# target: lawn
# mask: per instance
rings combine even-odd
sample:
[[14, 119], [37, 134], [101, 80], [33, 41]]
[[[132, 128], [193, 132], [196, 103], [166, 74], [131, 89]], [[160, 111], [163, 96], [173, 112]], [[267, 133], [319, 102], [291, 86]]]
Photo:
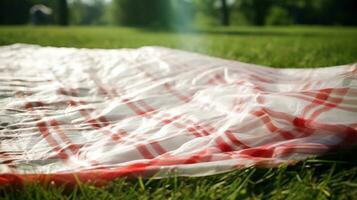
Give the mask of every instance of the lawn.
[[90, 48], [135, 48], [143, 46], [162, 46], [199, 52], [215, 56], [247, 62], [277, 67], [317, 67], [338, 65], [356, 62], [357, 58], [357, 28], [325, 27], [281, 27], [277, 28], [267, 27], [258, 28], [254, 27], [207, 28], [196, 30], [194, 34], [190, 33], [177, 34], [173, 32], [163, 31], [157, 31], [150, 29], [143, 29], [103, 27], [72, 27], [68, 28], [48, 27], [37, 28], [30, 26], [24, 27], [0, 27], [0, 45], [16, 43], [32, 43], [44, 45]]
[[[357, 28], [325, 27], [265, 27], [261, 28], [255, 27], [203, 28], [190, 33], [178, 34], [172, 31], [157, 31], [150, 29], [145, 29], [102, 27], [71, 27], [67, 28], [49, 27], [13, 26], [15, 27], [0, 27], [0, 45], [4, 45], [16, 43], [30, 43], [44, 45], [89, 48], [134, 48], [150, 45], [170, 47], [203, 53], [214, 56], [276, 67], [318, 67], [339, 65], [357, 62]], [[348, 150], [317, 158], [311, 158], [292, 166], [283, 166], [272, 169], [263, 169], [249, 168], [214, 176], [194, 178], [180, 177], [174, 177], [158, 180], [131, 179], [131, 180], [120, 179], [102, 188], [98, 188], [88, 185], [80, 185], [68, 191], [61, 187], [32, 185], [28, 185], [23, 189], [0, 189], [0, 199], [132, 199], [357, 199], [357, 162], [354, 153], [357, 149], [353, 148]]]

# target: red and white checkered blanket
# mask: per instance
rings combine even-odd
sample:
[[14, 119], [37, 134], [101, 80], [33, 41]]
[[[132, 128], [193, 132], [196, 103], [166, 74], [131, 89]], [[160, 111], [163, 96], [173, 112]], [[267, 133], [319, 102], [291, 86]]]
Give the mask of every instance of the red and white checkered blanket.
[[0, 184], [20, 183], [24, 180], [54, 181], [60, 183], [92, 180], [101, 183], [123, 176], [152, 176], [163, 177], [173, 172], [183, 176], [199, 176], [219, 173], [243, 167], [254, 166], [272, 167], [282, 163], [289, 163], [314, 155], [318, 155], [333, 148], [357, 143], [357, 65], [310, 69], [276, 69], [222, 59], [181, 51], [157, 47], [146, 47], [134, 50], [111, 50], [44, 47], [18, 44], [0, 47]]

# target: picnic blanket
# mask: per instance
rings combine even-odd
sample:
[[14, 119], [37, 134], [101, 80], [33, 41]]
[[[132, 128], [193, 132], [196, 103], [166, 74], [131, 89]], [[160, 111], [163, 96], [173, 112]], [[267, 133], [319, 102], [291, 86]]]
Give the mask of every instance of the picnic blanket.
[[311, 156], [320, 155], [332, 149], [357, 144], [357, 64], [313, 69], [278, 69], [211, 57], [194, 53], [158, 47], [112, 50], [42, 47], [34, 45], [15, 44], [0, 47], [0, 185], [21, 183], [25, 180], [58, 183], [73, 183], [77, 181], [103, 183], [122, 176], [164, 177], [173, 173], [182, 176], [199, 176], [215, 174], [249, 166], [272, 167], [285, 163], [291, 163]]

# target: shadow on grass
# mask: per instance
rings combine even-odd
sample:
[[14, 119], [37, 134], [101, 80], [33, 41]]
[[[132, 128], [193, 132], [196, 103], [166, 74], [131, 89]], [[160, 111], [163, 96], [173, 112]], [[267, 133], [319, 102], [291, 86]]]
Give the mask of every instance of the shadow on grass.
[[357, 145], [350, 147], [334, 151], [331, 151], [326, 154], [322, 156], [318, 157], [318, 159], [325, 160], [329, 160], [343, 162], [349, 163], [349, 164], [357, 166], [357, 155], [356, 157], [357, 149]]

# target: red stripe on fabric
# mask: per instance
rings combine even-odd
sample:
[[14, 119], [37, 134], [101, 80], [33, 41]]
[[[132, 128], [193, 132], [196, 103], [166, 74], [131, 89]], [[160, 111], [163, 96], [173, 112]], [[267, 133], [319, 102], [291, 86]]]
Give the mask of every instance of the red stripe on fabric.
[[147, 104], [144, 100], [139, 100], [138, 103], [144, 107], [147, 112], [152, 112], [156, 111], [156, 109], [149, 105], [148, 106], [148, 102]]
[[97, 78], [94, 73], [89, 73], [89, 77], [92, 79], [95, 84], [99, 89], [99, 91], [103, 94], [107, 96], [111, 96], [110, 92], [108, 92], [104, 85], [105, 84], [101, 84], [103, 83], [98, 79]]
[[268, 129], [270, 132], [274, 132], [278, 130], [278, 128], [273, 124], [271, 119], [267, 114], [267, 113], [262, 110], [257, 111], [253, 112], [252, 113], [252, 114], [259, 118]]
[[279, 128], [275, 126], [272, 122], [271, 118], [270, 117], [266, 115], [267, 116], [264, 116], [260, 118], [263, 122], [265, 126], [269, 129], [270, 132], [276, 132]]
[[254, 79], [264, 83], [274, 83], [274, 81], [267, 79], [261, 76], [258, 76], [254, 74], [250, 74], [249, 76]]
[[213, 127], [209, 124], [198, 123], [193, 121], [193, 120], [188, 119], [184, 121], [187, 122], [185, 123], [191, 124], [190, 129], [192, 132], [192, 129], [197, 132], [200, 136], [204, 135], [208, 136], [206, 135], [211, 135], [211, 133], [215, 131], [215, 128]]
[[[104, 134], [111, 137], [112, 138], [118, 138], [110, 131], [102, 129], [104, 127], [110, 125], [109, 121], [103, 116], [99, 117], [100, 123], [101, 121], [104, 125], [105, 126], [101, 126], [95, 118], [91, 118], [90, 114], [88, 113], [86, 109], [79, 109], [80, 114], [85, 118], [85, 122], [89, 124], [92, 127], [97, 130], [98, 130]], [[78, 106], [78, 105], [75, 101], [71, 100], [69, 101], [70, 105], [74, 106]], [[85, 102], [83, 101], [78, 101], [82, 104], [85, 104]]]
[[191, 98], [184, 95], [183, 95], [176, 90], [174, 90], [171, 84], [167, 83], [165, 83], [164, 86], [164, 88], [174, 95], [175, 96], [181, 100], [187, 103], [187, 102], [191, 101]]
[[80, 148], [79, 146], [73, 143], [61, 129], [60, 130], [59, 124], [56, 120], [52, 119], [51, 121], [50, 119], [50, 124], [58, 134], [63, 141], [69, 145], [69, 149], [73, 152], [72, 153], [76, 154]]
[[219, 74], [215, 74], [212, 78], [208, 80], [208, 83], [211, 84], [225, 84], [227, 83], [225, 79]]
[[100, 122], [102, 122], [103, 127], [110, 125], [110, 123], [106, 117], [105, 116], [101, 116], [98, 118]]
[[313, 112], [310, 117], [311, 120], [314, 120], [320, 115], [324, 112], [325, 112], [333, 108], [334, 107], [335, 107], [343, 101], [343, 96], [347, 93], [348, 89], [347, 87], [341, 94], [340, 92], [341, 97], [339, 98], [334, 98], [333, 100], [333, 104], [331, 103], [325, 103], [324, 106], [326, 106]]
[[202, 162], [206, 162], [210, 161], [210, 160], [212, 157], [212, 153], [210, 152], [206, 149], [201, 151], [200, 151], [196, 153], [193, 154], [195, 155], [190, 156], [187, 158], [183, 160], [182, 164], [193, 164], [201, 161]]
[[[270, 115], [275, 118], [286, 121], [286, 122], [290, 123], [296, 127], [296, 129], [299, 133], [303, 133], [303, 137], [313, 134], [314, 130], [305, 126], [305, 122], [303, 118], [293, 116], [286, 113], [275, 111], [270, 109], [264, 108], [263, 110]], [[287, 139], [291, 139], [296, 136], [290, 132], [286, 132], [288, 133], [281, 133], [286, 135], [284, 137]], [[279, 131], [284, 131], [280, 129], [279, 129]]]
[[85, 121], [90, 124], [90, 125], [96, 129], [100, 129], [101, 127], [95, 119], [89, 119]]
[[245, 149], [239, 152], [239, 154], [243, 154], [258, 158], [261, 157], [265, 158], [269, 158], [273, 157], [274, 151], [275, 150], [271, 148], [255, 147], [257, 148], [253, 148]]
[[181, 118], [181, 116], [179, 115], [177, 115], [172, 117], [168, 119], [163, 118], [165, 119], [162, 119], [162, 123], [167, 124], [169, 124]]
[[275, 132], [279, 133], [284, 139], [290, 139], [294, 138], [294, 135], [288, 131], [281, 130], [281, 129], [274, 125], [272, 120], [269, 116], [265, 109], [260, 109], [262, 110], [259, 110], [251, 113], [260, 119], [263, 123], [265, 126], [269, 131], [274, 133]]
[[[68, 173], [50, 174], [39, 173], [35, 174], [26, 174], [22, 175], [14, 174], [0, 174], [0, 184], [4, 184], [12, 186], [21, 186], [25, 182], [34, 182], [39, 183], [44, 185], [53, 184], [60, 187], [65, 186], [69, 188], [74, 186], [77, 184], [89, 183], [94, 184], [97, 186], [104, 186], [104, 185], [118, 177], [124, 176], [131, 177], [129, 176], [135, 177], [147, 175], [154, 176], [160, 167], [154, 166], [148, 163], [144, 162], [140, 162], [121, 167], [117, 167], [113, 169], [105, 169], [97, 168], [89, 170], [83, 170], [75, 173], [71, 172]], [[152, 167], [152, 172], [147, 171]]]
[[[284, 116], [279, 114], [277, 111], [274, 115], [277, 117], [287, 118], [292, 121], [292, 122], [296, 127], [303, 128], [304, 131], [311, 131], [311, 135], [316, 129], [325, 130], [332, 132], [339, 133], [338, 135], [343, 134], [352, 135], [349, 137], [357, 137], [357, 131], [355, 128], [340, 124], [334, 124], [320, 123], [316, 121], [312, 121], [311, 119], [307, 119], [300, 117], [295, 117], [295, 116], [284, 113]], [[273, 111], [268, 111], [271, 112]]]
[[34, 102], [29, 102], [25, 103], [25, 106], [23, 106], [27, 109], [33, 109], [35, 107], [43, 107], [46, 105], [42, 102], [38, 101], [32, 101]]
[[63, 95], [67, 95], [67, 93], [65, 89], [61, 87], [57, 89], [59, 90], [56, 92]]
[[228, 130], [226, 132], [225, 130], [225, 135], [229, 138], [231, 142], [234, 142], [232, 143], [239, 147], [248, 148], [250, 147], [248, 146], [242, 142], [237, 139], [234, 135], [232, 131]]
[[[159, 119], [155, 118], [154, 119], [160, 120], [164, 125], [171, 124], [178, 128], [186, 129], [187, 131], [197, 137], [201, 137], [203, 135], [209, 135], [210, 133], [197, 124], [189, 120], [184, 121], [183, 123], [177, 122], [177, 120], [182, 118], [181, 114], [176, 116], [174, 116], [168, 119], [166, 118]], [[186, 125], [186, 124], [190, 124], [191, 125]], [[201, 132], [202, 130], [202, 134]]]
[[15, 166], [14, 163], [14, 161], [18, 160], [16, 159], [12, 156], [13, 154], [12, 152], [10, 156], [7, 152], [1, 151], [0, 152], [0, 164], [5, 164], [10, 167], [11, 166]]
[[215, 142], [218, 148], [223, 152], [228, 152], [233, 151], [233, 149], [229, 144], [225, 142], [221, 136], [218, 136], [215, 140]]
[[187, 130], [189, 132], [197, 137], [201, 137], [201, 135], [196, 129], [192, 127], [188, 127]]
[[128, 99], [123, 99], [122, 102], [124, 103], [132, 110], [138, 115], [143, 115], [147, 112], [143, 111]]
[[[106, 89], [106, 85], [101, 82], [95, 75], [94, 73], [91, 73], [90, 76], [97, 86], [104, 94], [110, 98], [112, 98], [115, 96], [120, 96], [115, 89], [110, 87]], [[141, 102], [144, 106], [150, 108], [146, 111], [141, 110], [138, 106], [136, 106], [134, 102], [131, 102], [131, 100], [127, 98], [121, 100], [124, 103], [132, 110], [138, 115], [144, 115], [149, 112], [156, 110], [146, 104], [144, 101], [140, 100]], [[112, 95], [113, 94], [115, 95]]]
[[[59, 158], [65, 160], [68, 158], [68, 155], [62, 151], [59, 147], [59, 145], [56, 141], [51, 135], [49, 131], [45, 122], [41, 121], [40, 121], [36, 123], [36, 126], [43, 137], [54, 150], [56, 151]], [[33, 107], [33, 102], [27, 102], [25, 105], [26, 109], [27, 109], [32, 112], [36, 112], [35, 111]], [[42, 106], [45, 105], [41, 102], [38, 102], [34, 104], [37, 104], [38, 106]], [[41, 120], [39, 119], [33, 119], [36, 120]]]
[[[165, 118], [163, 119], [159, 119], [164, 125], [171, 124], [176, 127], [181, 129], [185, 129], [190, 133], [194, 135], [196, 137], [201, 137], [202, 135], [201, 135], [202, 133], [198, 130], [195, 128], [199, 128], [195, 125], [191, 126], [188, 126], [184, 123], [180, 123], [176, 121], [182, 117], [183, 116], [177, 115], [179, 116], [173, 116], [173, 117], [169, 119]], [[204, 130], [203, 131], [203, 135], [207, 135], [211, 134], [208, 131]], [[191, 121], [188, 121], [188, 123], [191, 123]]]
[[120, 130], [116, 133], [111, 135], [112, 140], [114, 141], [118, 141], [122, 139], [122, 137], [128, 135], [128, 133], [124, 130]]
[[328, 89], [323, 89], [318, 91], [315, 97], [311, 103], [304, 108], [302, 112], [302, 116], [306, 116], [309, 111], [313, 108], [317, 106], [316, 105], [324, 103], [328, 98], [333, 89], [329, 88], [326, 88]]
[[71, 96], [78, 96], [77, 90], [70, 88], [70, 92]]
[[41, 121], [39, 122], [37, 122], [36, 125], [38, 129], [44, 138], [55, 150], [58, 154], [59, 158], [63, 159], [67, 159], [68, 157], [68, 156], [64, 151], [59, 148], [59, 145], [55, 140], [50, 134], [49, 129], [48, 131], [47, 126], [45, 122]]
[[[87, 109], [79, 109], [80, 114], [84, 117], [87, 123], [89, 123], [92, 127], [96, 129], [100, 129], [102, 127], [99, 124], [95, 119], [91, 118], [90, 114], [85, 110]], [[73, 106], [78, 106], [77, 102], [73, 101], [74, 100], [69, 100], [69, 104]]]
[[[104, 84], [96, 77], [94, 73], [91, 73], [90, 76], [100, 90], [102, 90], [104, 94], [110, 98], [110, 99], [116, 96], [120, 96], [114, 88], [109, 87], [109, 88]], [[138, 115], [144, 115], [148, 112], [154, 111], [156, 109], [151, 108], [147, 111], [145, 111], [141, 110], [138, 106], [136, 106], [134, 102], [131, 102], [131, 100], [126, 98], [124, 99], [122, 99], [121, 102], [125, 103], [128, 107]], [[108, 120], [101, 118], [103, 119], [99, 119], [102, 123], [106, 124], [110, 125], [109, 124]], [[111, 134], [113, 139], [117, 140], [118, 138], [115, 134]], [[146, 103], [141, 100], [143, 105], [147, 107], [149, 107]]]
[[57, 93], [68, 96], [78, 96], [78, 94], [76, 90], [77, 89], [71, 89], [73, 88], [66, 89], [62, 87], [60, 87], [57, 91]]
[[159, 142], [155, 141], [154, 141], [150, 143], [151, 145], [158, 154], [161, 155], [167, 152], [161, 145]]
[[[86, 122], [90, 124], [90, 125], [96, 129], [101, 129], [99, 128], [104, 127], [110, 125], [110, 123], [105, 116], [101, 116], [97, 119], [103, 124], [98, 123], [98, 121], [90, 116], [86, 109], [79, 109], [80, 114], [84, 117], [86, 118]], [[81, 100], [77, 102], [73, 101], [75, 100], [70, 99], [69, 102], [70, 105], [74, 106], [78, 106], [78, 103], [83, 105], [87, 105], [87, 103], [85, 101]], [[67, 90], [66, 90], [63, 88], [61, 88], [62, 93], [68, 94]], [[72, 90], [72, 95], [76, 95], [77, 94], [75, 90]]]
[[140, 145], [136, 145], [136, 148], [145, 159], [153, 159], [154, 157], [148, 149], [147, 150], [146, 144], [138, 144]]
[[199, 125], [196, 126], [196, 127], [199, 131], [200, 129], [204, 136], [205, 134], [206, 136], [211, 134], [209, 130], [213, 130], [211, 129], [208, 130], [208, 131], [201, 126]]
[[[313, 98], [312, 98], [305, 96], [298, 95], [294, 94], [285, 93], [284, 96], [294, 97], [295, 98], [303, 100], [309, 102], [313, 101]], [[335, 108], [348, 111], [353, 112], [357, 112], [357, 108], [353, 107], [348, 107], [341, 105], [337, 105], [333, 108]], [[326, 102], [325, 104], [329, 104], [329, 106], [331, 106], [335, 104], [330, 104], [328, 103], [330, 102]], [[355, 102], [350, 102], [350, 104], [352, 104]], [[348, 100], [345, 101], [348, 102]], [[323, 103], [322, 101], [321, 103]]]
[[[51, 121], [50, 119], [50, 124], [55, 130], [59, 135], [62, 141], [69, 145], [65, 148], [60, 150], [63, 152], [68, 148], [75, 156], [78, 153], [81, 148], [79, 145], [73, 143], [67, 136], [60, 128], [60, 125], [57, 120], [52, 119]], [[93, 160], [89, 160], [89, 162], [93, 165], [99, 165], [101, 164], [97, 161]]]
[[[166, 90], [175, 96], [179, 99], [187, 103], [187, 102], [191, 101], [191, 97], [188, 97], [182, 94], [173, 88], [172, 85], [166, 82], [167, 83], [163, 83], [165, 84], [163, 85]], [[146, 76], [153, 80], [158, 80], [157, 78], [150, 73], [144, 70], [145, 69], [141, 69], [139, 70], [143, 71]]]
[[[110, 136], [113, 141], [119, 141], [122, 137], [117, 134], [118, 133], [113, 133], [110, 131], [103, 130], [100, 128], [110, 125], [110, 122], [107, 120], [105, 116], [101, 116], [97, 119], [102, 123], [100, 126], [96, 119], [90, 118], [89, 114], [83, 110], [81, 114], [85, 116], [90, 125], [96, 129], [98, 129]], [[122, 102], [123, 102], [137, 114], [139, 115], [143, 115], [147, 113], [148, 112], [153, 112], [155, 109], [149, 106], [148, 104], [141, 100], [140, 99], [139, 103], [149, 110], [145, 112], [143, 111], [128, 99], [123, 99]], [[96, 84], [103, 92], [106, 95], [111, 99], [114, 95], [111, 95], [111, 91], [115, 96], [120, 96], [116, 91], [115, 89], [111, 88], [107, 89], [105, 85], [98, 79], [96, 78], [94, 74], [91, 74], [91, 78], [95, 81]], [[72, 104], [77, 105], [73, 101]], [[84, 101], [80, 103], [84, 104]]]
[[300, 117], [296, 117], [293, 121], [293, 125], [297, 127], [300, 127], [305, 128], [306, 126], [306, 120], [305, 119]]

